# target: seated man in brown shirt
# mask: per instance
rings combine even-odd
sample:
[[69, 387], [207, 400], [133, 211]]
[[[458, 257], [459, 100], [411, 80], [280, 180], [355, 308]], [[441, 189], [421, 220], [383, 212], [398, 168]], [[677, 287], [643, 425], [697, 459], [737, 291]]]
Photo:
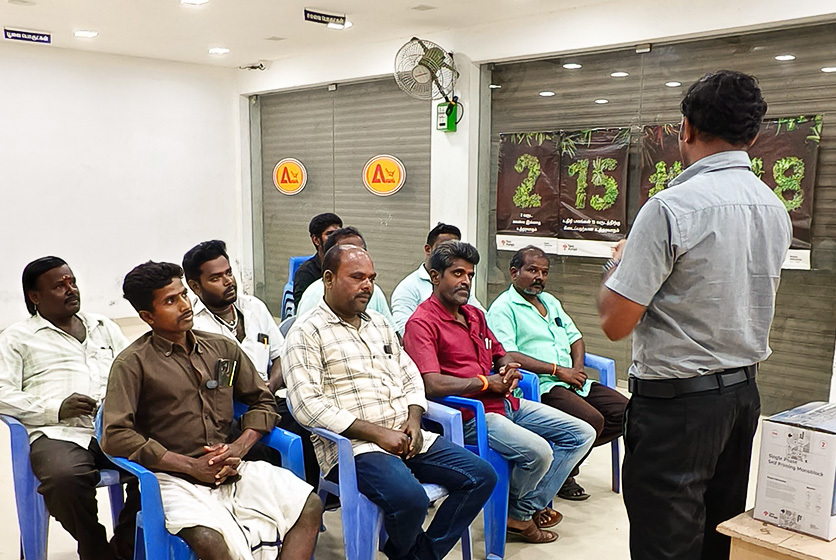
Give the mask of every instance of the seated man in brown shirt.
[[[224, 336], [192, 331], [193, 315], [181, 268], [177, 264], [148, 262], [128, 272], [123, 284], [124, 296], [153, 329], [118, 355], [111, 370], [104, 407], [102, 448], [110, 455], [126, 457], [157, 473], [168, 531], [182, 537], [202, 560], [244, 560], [276, 558], [280, 549], [282, 559], [308, 559], [312, 555], [321, 517], [321, 505], [309, 485], [286, 470], [260, 461], [241, 461], [252, 445], [278, 422], [275, 400], [240, 346]], [[230, 428], [233, 418], [233, 399], [250, 406], [241, 419], [242, 435], [231, 442]]]

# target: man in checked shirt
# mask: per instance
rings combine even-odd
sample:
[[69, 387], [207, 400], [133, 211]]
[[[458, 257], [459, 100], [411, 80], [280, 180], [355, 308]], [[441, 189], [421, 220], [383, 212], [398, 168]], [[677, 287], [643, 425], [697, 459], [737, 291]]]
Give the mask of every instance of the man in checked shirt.
[[[400, 346], [394, 332], [382, 315], [366, 310], [376, 276], [371, 258], [362, 248], [337, 244], [325, 254], [323, 261], [324, 297], [303, 323], [294, 326], [288, 334], [283, 358], [289, 398], [297, 420], [303, 425], [328, 429], [351, 439], [355, 455], [358, 489], [385, 512], [385, 527], [389, 536], [383, 552], [391, 559], [440, 559], [447, 554], [484, 505], [496, 484], [496, 474], [488, 463], [471, 453], [434, 434], [420, 430], [420, 418], [427, 406], [422, 381], [417, 368]], [[426, 532], [421, 529], [429, 503], [421, 483], [434, 483], [444, 486], [449, 493]], [[314, 446], [322, 472], [328, 473], [337, 461], [337, 445], [314, 436]]]

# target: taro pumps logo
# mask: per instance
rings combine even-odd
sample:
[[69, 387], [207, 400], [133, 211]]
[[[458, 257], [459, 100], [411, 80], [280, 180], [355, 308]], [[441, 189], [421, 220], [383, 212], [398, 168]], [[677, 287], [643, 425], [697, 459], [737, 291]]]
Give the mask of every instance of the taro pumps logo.
[[273, 181], [275, 186], [282, 194], [289, 195], [295, 195], [302, 191], [307, 182], [308, 175], [305, 167], [299, 160], [292, 158], [285, 158], [278, 162], [274, 169], [273, 176]]
[[366, 164], [363, 170], [363, 181], [366, 188], [373, 194], [380, 196], [389, 196], [401, 189], [405, 182], [406, 178], [406, 172], [403, 163], [397, 158], [393, 156], [384, 154], [373, 157]]

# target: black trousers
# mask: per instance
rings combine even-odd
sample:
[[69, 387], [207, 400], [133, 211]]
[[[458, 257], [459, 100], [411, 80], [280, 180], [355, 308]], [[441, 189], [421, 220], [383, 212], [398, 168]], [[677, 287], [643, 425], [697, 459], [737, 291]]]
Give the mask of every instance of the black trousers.
[[760, 400], [755, 380], [729, 387], [665, 400], [633, 395], [629, 402], [625, 418], [625, 457], [623, 467], [624, 499], [630, 522], [630, 548], [632, 560], [728, 560], [730, 539], [716, 532], [717, 524], [744, 512], [753, 439], [760, 412]]
[[92, 440], [90, 446], [86, 449], [74, 443], [42, 436], [31, 443], [30, 456], [32, 470], [40, 482], [38, 492], [43, 495], [47, 509], [78, 542], [77, 550], [80, 560], [112, 560], [118, 558], [131, 559], [133, 555], [136, 515], [140, 508], [138, 481], [132, 477], [128, 478], [125, 506], [120, 515], [119, 522], [115, 528], [113, 542], [109, 545], [104, 527], [98, 522], [98, 505], [96, 499], [96, 486], [100, 480], [99, 469], [117, 469], [102, 452], [96, 440]]

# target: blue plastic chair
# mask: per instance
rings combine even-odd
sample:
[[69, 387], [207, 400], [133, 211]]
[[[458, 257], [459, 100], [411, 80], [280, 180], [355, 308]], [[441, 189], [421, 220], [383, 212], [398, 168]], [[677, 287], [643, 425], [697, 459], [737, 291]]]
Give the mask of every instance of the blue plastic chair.
[[[19, 522], [22, 554], [25, 560], [46, 560], [47, 554], [49, 515], [42, 495], [37, 492], [39, 482], [32, 470], [29, 458], [30, 449], [29, 436], [25, 427], [16, 418], [0, 414], [0, 418], [9, 428], [10, 432], [12, 465], [15, 494]], [[119, 472], [111, 469], [102, 469], [100, 473], [101, 479], [97, 487], [108, 486], [113, 526], [117, 526], [119, 516], [124, 504]]]
[[[597, 370], [599, 374], [598, 380], [601, 384], [613, 389], [616, 389], [616, 384], [615, 363], [612, 359], [591, 354], [586, 353], [584, 357], [584, 366], [590, 368]], [[620, 450], [619, 437], [611, 442], [611, 459], [612, 463], [611, 478], [611, 487], [613, 492], [620, 493]], [[540, 402], [540, 396], [539, 391], [534, 391], [535, 397], [529, 399]]]
[[[165, 520], [158, 482], [155, 474], [144, 467], [125, 458], [108, 456], [113, 463], [139, 478], [141, 510], [137, 515], [136, 540], [134, 555], [134, 560], [197, 560], [196, 556], [183, 539], [168, 532], [165, 526]], [[299, 436], [277, 427], [262, 438], [262, 442], [279, 451], [282, 457], [282, 463], [298, 477], [304, 480], [304, 465], [301, 440]], [[234, 408], [236, 418], [245, 413], [248, 407], [235, 401]], [[96, 418], [96, 437], [101, 439], [101, 407]]]
[[[338, 448], [338, 467], [339, 483], [332, 482], [321, 476], [319, 486], [319, 496], [324, 504], [327, 493], [340, 497], [343, 537], [347, 560], [374, 560], [377, 551], [385, 542], [387, 538], [383, 526], [383, 512], [358, 490], [353, 450], [349, 439], [324, 429], [313, 428], [312, 432], [337, 444]], [[437, 423], [442, 427], [442, 436], [450, 439], [453, 443], [463, 446], [463, 433], [460, 411], [430, 402], [424, 418]], [[423, 484], [424, 489], [431, 502], [447, 495], [447, 490], [437, 484]], [[470, 560], [472, 556], [472, 548], [470, 527], [462, 534], [462, 560]]]
[[[474, 413], [477, 441], [476, 445], [465, 445], [465, 447], [490, 463], [496, 472], [498, 481], [494, 490], [484, 508], [484, 521], [486, 556], [487, 560], [500, 560], [504, 557], [506, 538], [509, 497], [509, 484], [510, 468], [507, 460], [491, 448], [488, 443], [486, 419], [484, 405], [480, 400], [454, 396], [433, 399], [450, 407], [468, 409]], [[518, 384], [524, 398], [531, 400], [539, 400], [539, 382], [537, 376], [529, 372], [523, 371], [523, 378]]]
[[295, 314], [295, 303], [293, 299], [293, 282], [295, 274], [301, 264], [314, 255], [308, 255], [306, 256], [294, 256], [289, 258], [288, 275], [288, 279], [283, 289], [282, 310], [281, 319], [283, 320]]

